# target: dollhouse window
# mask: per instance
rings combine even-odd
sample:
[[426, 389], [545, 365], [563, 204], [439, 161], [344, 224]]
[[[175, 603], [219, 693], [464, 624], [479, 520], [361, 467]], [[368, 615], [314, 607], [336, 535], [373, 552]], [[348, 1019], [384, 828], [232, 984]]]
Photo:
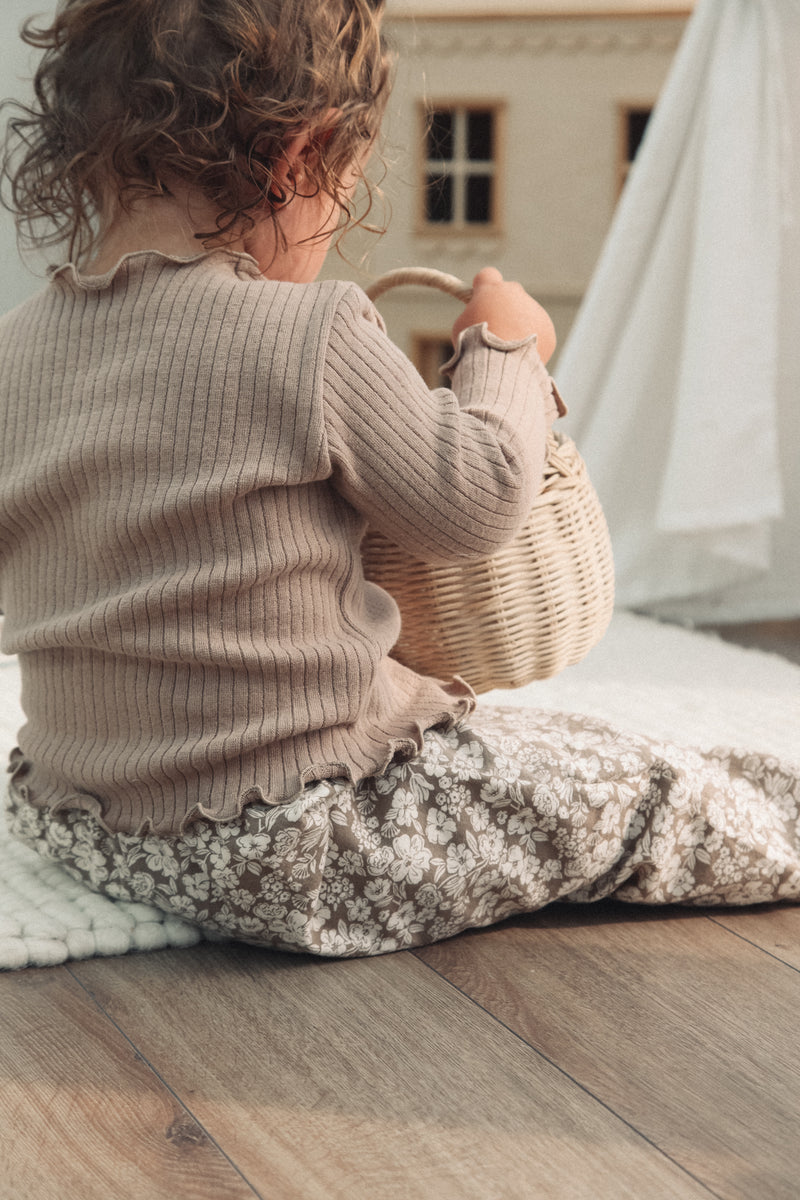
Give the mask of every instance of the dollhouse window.
[[447, 380], [440, 374], [440, 368], [453, 356], [453, 346], [449, 336], [445, 333], [440, 334], [418, 333], [412, 336], [412, 359], [422, 377], [430, 389], [447, 386]]
[[649, 120], [652, 113], [652, 105], [622, 105], [620, 111], [620, 135], [619, 142], [620, 146], [618, 168], [618, 191], [622, 188], [644, 137]]
[[422, 225], [426, 229], [467, 229], [496, 226], [498, 220], [498, 148], [500, 115], [498, 106], [459, 105], [435, 106], [425, 110]]

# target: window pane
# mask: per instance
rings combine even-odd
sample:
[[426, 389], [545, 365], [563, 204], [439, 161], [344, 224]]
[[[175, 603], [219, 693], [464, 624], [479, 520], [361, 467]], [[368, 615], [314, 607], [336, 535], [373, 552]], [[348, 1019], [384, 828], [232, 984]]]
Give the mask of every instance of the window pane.
[[628, 110], [627, 117], [627, 161], [632, 163], [635, 158], [644, 135], [651, 113], [651, 109]]
[[487, 175], [473, 175], [466, 178], [466, 221], [472, 223], [492, 223], [492, 177]]
[[454, 149], [454, 112], [447, 110], [434, 110], [429, 115], [429, 124], [427, 140], [427, 160], [452, 160]]
[[493, 111], [475, 111], [467, 113], [467, 156], [470, 161], [491, 161], [493, 157]]
[[426, 221], [433, 223], [444, 223], [453, 221], [453, 180], [451, 175], [444, 175], [438, 176], [428, 175], [426, 182], [426, 194], [425, 198], [426, 210]]
[[442, 387], [443, 383], [439, 368], [452, 357], [453, 347], [450, 340], [423, 335], [415, 339], [417, 348], [417, 352], [415, 356], [416, 364], [421, 375], [430, 388]]

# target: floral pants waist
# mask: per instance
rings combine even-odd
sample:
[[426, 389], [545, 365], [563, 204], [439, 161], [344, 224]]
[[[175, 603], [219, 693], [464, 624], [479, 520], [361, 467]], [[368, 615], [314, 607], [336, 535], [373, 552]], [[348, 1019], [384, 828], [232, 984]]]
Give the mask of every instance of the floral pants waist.
[[111, 835], [85, 812], [37, 810], [11, 789], [8, 812], [12, 834], [99, 891], [113, 898], [147, 902], [215, 933], [281, 949], [333, 956], [372, 955], [428, 943], [560, 900], [591, 901], [606, 897], [651, 904], [736, 905], [800, 898], [800, 771], [773, 758], [721, 750], [710, 754], [653, 743], [584, 716], [486, 708], [452, 731], [428, 730], [421, 754], [357, 785], [339, 781], [320, 782], [282, 806], [251, 805], [232, 823], [196, 822], [182, 837]]

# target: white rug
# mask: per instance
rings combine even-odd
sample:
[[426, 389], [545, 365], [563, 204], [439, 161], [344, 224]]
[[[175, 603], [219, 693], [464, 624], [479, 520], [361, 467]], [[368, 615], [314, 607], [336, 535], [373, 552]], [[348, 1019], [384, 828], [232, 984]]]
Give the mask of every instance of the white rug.
[[[732, 646], [717, 639], [625, 613], [617, 613], [603, 642], [580, 664], [555, 679], [536, 683], [515, 692], [491, 692], [485, 702], [579, 711], [611, 720], [623, 728], [705, 748], [724, 745], [767, 752], [800, 763], [800, 667], [776, 656]], [[196, 944], [203, 936], [195, 929], [146, 905], [114, 902], [94, 894], [57, 867], [10, 840], [0, 820], [0, 970], [53, 965], [73, 959]], [[16, 660], [0, 656], [0, 758], [6, 759], [23, 719], [18, 700], [19, 680]]]

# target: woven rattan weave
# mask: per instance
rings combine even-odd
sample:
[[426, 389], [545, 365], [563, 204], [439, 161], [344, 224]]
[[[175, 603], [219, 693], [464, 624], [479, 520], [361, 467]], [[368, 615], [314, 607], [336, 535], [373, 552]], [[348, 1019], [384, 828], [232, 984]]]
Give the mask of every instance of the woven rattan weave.
[[[544, 483], [525, 525], [516, 538], [488, 559], [453, 565], [430, 565], [415, 559], [376, 530], [367, 531], [362, 547], [365, 575], [393, 595], [402, 613], [402, 633], [392, 655], [419, 673], [443, 677], [458, 673], [478, 692], [522, 686], [534, 680], [548, 677], [581, 660], [603, 635], [612, 616], [614, 590], [613, 562], [607, 525], [595, 491], [574, 442], [563, 434], [550, 434]], [[398, 284], [420, 284], [437, 287], [465, 301], [471, 294], [468, 286], [454, 277], [424, 268], [408, 268], [380, 277], [368, 292], [373, 299]]]

